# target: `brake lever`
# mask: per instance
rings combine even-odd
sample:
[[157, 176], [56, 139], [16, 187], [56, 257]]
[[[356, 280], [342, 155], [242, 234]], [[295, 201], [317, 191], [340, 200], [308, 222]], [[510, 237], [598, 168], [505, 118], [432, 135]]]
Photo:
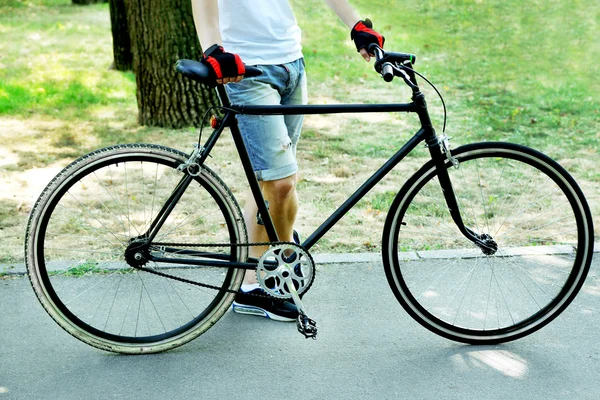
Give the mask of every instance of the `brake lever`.
[[394, 72], [398, 72], [396, 73], [400, 74], [395, 76], [400, 76], [404, 80], [407, 85], [413, 89], [419, 89], [419, 87], [413, 83], [408, 74], [408, 73], [401, 68], [394, 66]]

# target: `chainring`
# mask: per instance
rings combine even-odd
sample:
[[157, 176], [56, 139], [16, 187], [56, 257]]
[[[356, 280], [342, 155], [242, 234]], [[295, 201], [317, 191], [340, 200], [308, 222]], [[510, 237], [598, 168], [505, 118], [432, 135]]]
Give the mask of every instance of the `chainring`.
[[264, 253], [260, 259], [256, 270], [257, 280], [261, 287], [270, 295], [277, 298], [286, 299], [293, 298], [287, 283], [287, 277], [291, 278], [297, 293], [301, 295], [307, 291], [311, 286], [315, 277], [315, 265], [313, 260], [309, 253], [300, 246], [294, 243], [284, 243], [273, 246]]

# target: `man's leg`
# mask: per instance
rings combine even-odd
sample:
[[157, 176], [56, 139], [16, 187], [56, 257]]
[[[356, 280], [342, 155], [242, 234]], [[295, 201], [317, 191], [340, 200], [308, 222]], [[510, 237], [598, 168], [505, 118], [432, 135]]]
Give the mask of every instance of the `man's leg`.
[[[289, 177], [272, 181], [261, 181], [260, 184], [265, 198], [269, 203], [269, 211], [277, 232], [280, 241], [292, 241], [293, 226], [295, 221], [298, 209], [298, 202], [296, 190], [297, 175], [295, 174]], [[251, 193], [247, 199], [244, 209], [244, 215], [249, 237], [249, 241], [253, 243], [259, 242], [269, 242], [264, 226], [257, 224], [256, 218], [257, 210], [257, 206]], [[260, 258], [264, 252], [268, 249], [268, 246], [251, 246], [249, 249], [249, 256], [255, 258]], [[244, 282], [246, 284], [252, 284], [256, 283], [256, 272], [252, 270], [247, 270]]]
[[[264, 196], [269, 203], [269, 210], [280, 240], [291, 241], [294, 223], [298, 208], [297, 196], [295, 188], [296, 184], [296, 174], [286, 178], [270, 181], [261, 181], [261, 186]], [[237, 295], [233, 304], [233, 310], [238, 313], [262, 316], [281, 321], [295, 321], [299, 314], [296, 305], [292, 302], [280, 299], [250, 296], [251, 293], [264, 295], [264, 291], [258, 287], [255, 270], [247, 270], [242, 288], [242, 294]], [[248, 230], [250, 242], [269, 242], [263, 225], [258, 225], [256, 219], [257, 207], [253, 197], [249, 195], [244, 210], [244, 215]], [[250, 257], [259, 258], [269, 246], [250, 246], [249, 253]]]
[[[296, 149], [302, 124], [303, 115], [267, 116], [238, 115], [237, 117], [242, 135], [265, 199], [269, 202], [269, 210], [280, 241], [292, 241], [294, 223], [298, 208], [296, 189], [297, 172]], [[233, 103], [270, 105], [283, 104], [306, 104], [306, 80], [303, 71], [303, 60], [298, 60], [284, 66], [263, 66], [263, 75], [234, 85], [228, 85], [228, 92]], [[242, 293], [238, 294], [233, 303], [233, 312], [245, 314], [258, 315], [281, 321], [295, 321], [299, 314], [296, 305], [289, 300], [267, 297], [256, 281], [256, 271], [246, 272]], [[244, 210], [244, 216], [251, 242], [269, 242], [264, 226], [256, 224], [257, 207], [253, 198], [249, 195]], [[249, 255], [254, 258], [260, 258], [269, 247], [250, 246]]]

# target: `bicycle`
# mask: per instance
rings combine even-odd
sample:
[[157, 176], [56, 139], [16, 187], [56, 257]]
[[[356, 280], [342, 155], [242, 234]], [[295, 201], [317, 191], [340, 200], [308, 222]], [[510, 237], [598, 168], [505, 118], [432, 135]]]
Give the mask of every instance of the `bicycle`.
[[[146, 144], [118, 145], [94, 151], [71, 163], [48, 184], [33, 208], [27, 228], [25, 248], [28, 273], [36, 295], [47, 312], [67, 332], [86, 343], [104, 350], [123, 353], [148, 353], [168, 350], [188, 342], [208, 330], [229, 308], [247, 269], [256, 270], [259, 282], [270, 296], [293, 299], [301, 311], [297, 329], [307, 337], [316, 337], [316, 325], [307, 315], [301, 299], [315, 280], [315, 265], [309, 250], [342, 216], [421, 143], [425, 143], [431, 158], [406, 181], [391, 204], [383, 230], [382, 258], [387, 280], [398, 301], [415, 320], [429, 330], [454, 341], [475, 344], [492, 344], [515, 340], [539, 330], [566, 309], [584, 283], [591, 261], [594, 241], [591, 214], [584, 195], [568, 172], [545, 154], [517, 144], [497, 142], [472, 143], [451, 150], [446, 136], [436, 136], [417, 77], [425, 78], [414, 70], [415, 55], [390, 52], [374, 47], [376, 69], [387, 82], [398, 76], [413, 90], [411, 103], [277, 106], [247, 106], [230, 104], [223, 86], [216, 87], [222, 103], [212, 121], [212, 135], [189, 154], [163, 146]], [[241, 113], [260, 115], [354, 113], [359, 112], [397, 112], [416, 113], [421, 125], [417, 132], [319, 227], [301, 244], [279, 241], [234, 117]], [[205, 163], [226, 126], [230, 131], [270, 240], [270, 247], [259, 260], [248, 258], [248, 247], [266, 243], [249, 243], [241, 210], [231, 191]], [[179, 60], [177, 70], [189, 78], [209, 84], [207, 68], [195, 61]], [[406, 251], [422, 257], [406, 262]], [[248, 66], [247, 77], [261, 72]]]

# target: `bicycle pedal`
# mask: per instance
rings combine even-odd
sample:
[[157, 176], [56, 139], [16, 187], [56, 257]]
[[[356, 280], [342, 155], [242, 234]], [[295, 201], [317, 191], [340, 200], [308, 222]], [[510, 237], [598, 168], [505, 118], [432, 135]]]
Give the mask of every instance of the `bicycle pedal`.
[[304, 313], [300, 313], [297, 320], [297, 328], [300, 333], [304, 335], [305, 338], [311, 338], [316, 341], [317, 337], [317, 326], [315, 321], [309, 318]]

